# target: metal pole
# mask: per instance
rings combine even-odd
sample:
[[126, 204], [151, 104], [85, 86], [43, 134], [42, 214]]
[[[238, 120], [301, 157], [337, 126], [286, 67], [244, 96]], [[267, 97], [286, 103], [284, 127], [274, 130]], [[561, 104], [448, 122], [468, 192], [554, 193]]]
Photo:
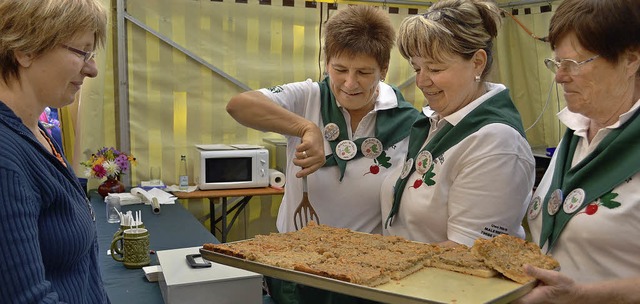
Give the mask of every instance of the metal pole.
[[239, 87], [247, 91], [252, 90], [250, 87], [206, 61], [192, 52], [165, 36], [160, 33], [149, 27], [141, 21], [132, 16], [125, 12], [123, 17], [135, 24], [146, 31], [152, 34], [164, 42], [168, 44], [174, 48], [180, 51], [192, 59], [205, 66], [209, 68], [209, 69], [225, 78]]
[[[126, 34], [126, 27], [124, 18], [126, 5], [125, 0], [117, 0], [116, 9], [116, 29], [117, 33], [116, 46], [117, 58], [116, 56], [118, 72], [117, 73], [116, 99], [117, 122], [118, 130], [116, 130], [118, 144], [121, 151], [130, 151], [130, 137], [129, 114], [129, 109], [127, 55]], [[130, 175], [121, 175], [122, 181], [125, 186], [131, 186], [131, 180]]]

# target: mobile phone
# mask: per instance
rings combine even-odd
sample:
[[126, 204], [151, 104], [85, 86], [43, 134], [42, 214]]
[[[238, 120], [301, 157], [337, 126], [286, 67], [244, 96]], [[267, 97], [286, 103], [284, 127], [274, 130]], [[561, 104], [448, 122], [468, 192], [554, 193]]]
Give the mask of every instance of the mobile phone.
[[190, 255], [186, 255], [186, 259], [190, 267], [195, 268], [204, 268], [211, 267], [211, 262], [201, 257], [201, 254], [188, 254]]

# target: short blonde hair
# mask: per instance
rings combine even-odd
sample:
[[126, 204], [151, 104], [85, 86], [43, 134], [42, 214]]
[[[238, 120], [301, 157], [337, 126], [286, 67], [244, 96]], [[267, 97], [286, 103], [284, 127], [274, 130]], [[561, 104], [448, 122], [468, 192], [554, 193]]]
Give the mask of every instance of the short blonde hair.
[[413, 57], [419, 57], [430, 58], [440, 62], [445, 61], [449, 55], [458, 55], [468, 60], [481, 48], [487, 53], [487, 63], [482, 74], [483, 79], [489, 74], [493, 59], [492, 53], [493, 39], [497, 36], [498, 30], [501, 25], [501, 17], [500, 10], [494, 2], [483, 0], [441, 0], [432, 5], [425, 14], [408, 17], [403, 20], [399, 28], [397, 43], [400, 54], [406, 59]]
[[394, 46], [395, 40], [395, 31], [388, 15], [384, 10], [372, 6], [360, 5], [354, 5], [339, 11], [329, 19], [325, 25], [324, 40], [324, 49], [326, 62], [329, 62], [332, 57], [343, 55], [367, 55], [375, 58], [381, 69], [387, 69], [389, 64], [391, 51]]
[[18, 63], [13, 52], [18, 51], [40, 55], [73, 38], [81, 32], [87, 30], [95, 33], [95, 48], [104, 46], [106, 38], [107, 12], [99, 0], [1, 0], [0, 5], [0, 47], [0, 75], [6, 83], [13, 77], [18, 78]]

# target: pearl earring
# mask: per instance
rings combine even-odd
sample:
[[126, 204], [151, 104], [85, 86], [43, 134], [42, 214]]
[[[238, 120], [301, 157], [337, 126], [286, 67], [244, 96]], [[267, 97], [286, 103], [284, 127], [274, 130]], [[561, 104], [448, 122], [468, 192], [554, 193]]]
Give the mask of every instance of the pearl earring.
[[481, 80], [481, 76], [480, 75], [476, 75], [474, 79], [475, 79], [475, 82], [480, 82]]

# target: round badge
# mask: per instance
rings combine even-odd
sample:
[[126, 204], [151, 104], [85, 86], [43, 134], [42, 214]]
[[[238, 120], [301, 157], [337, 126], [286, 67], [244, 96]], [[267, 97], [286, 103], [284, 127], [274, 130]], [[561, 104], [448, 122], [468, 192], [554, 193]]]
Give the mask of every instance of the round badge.
[[421, 152], [420, 152], [416, 158], [415, 167], [417, 172], [422, 175], [426, 173], [428, 171], [432, 164], [432, 156], [430, 152], [425, 150]]
[[383, 151], [383, 146], [381, 141], [376, 138], [372, 137], [364, 140], [361, 145], [361, 151], [365, 157], [373, 159], [377, 158]]
[[333, 123], [328, 123], [324, 128], [324, 138], [328, 141], [332, 141], [338, 138], [340, 130], [337, 124]]
[[547, 209], [548, 213], [552, 216], [556, 214], [559, 210], [560, 206], [562, 203], [562, 193], [561, 189], [556, 189], [551, 195], [550, 200], [549, 198]]
[[400, 177], [401, 179], [405, 179], [409, 174], [414, 161], [413, 158], [409, 158], [404, 164], [401, 173]]
[[527, 211], [528, 219], [531, 220], [535, 219], [539, 214], [542, 208], [541, 207], [541, 198], [540, 196], [536, 196], [531, 202]]
[[352, 141], [348, 140], [344, 140], [340, 142], [339, 142], [337, 146], [336, 147], [336, 152], [338, 157], [343, 160], [349, 160], [355, 157], [355, 156], [357, 152], [357, 148], [356, 144]]
[[580, 188], [576, 188], [568, 194], [565, 200], [564, 199], [563, 208], [564, 212], [568, 214], [574, 213], [576, 211], [581, 207], [583, 203], [585, 198], [585, 194], [584, 190]]

